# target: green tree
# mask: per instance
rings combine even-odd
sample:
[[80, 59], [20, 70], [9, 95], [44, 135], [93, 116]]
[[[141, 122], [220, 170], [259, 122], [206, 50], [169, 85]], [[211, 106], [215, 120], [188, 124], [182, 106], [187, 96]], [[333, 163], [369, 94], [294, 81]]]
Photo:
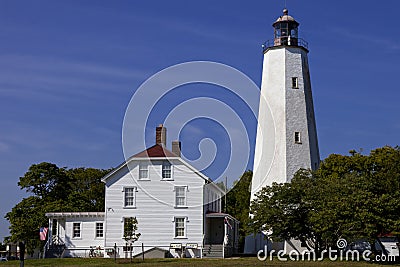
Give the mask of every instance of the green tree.
[[36, 247], [43, 248], [44, 242], [39, 241], [39, 228], [48, 225], [48, 220], [44, 213], [50, 212], [73, 211], [104, 211], [104, 185], [100, 179], [110, 170], [100, 170], [89, 168], [78, 168], [74, 169], [60, 168], [56, 165], [51, 163], [44, 162], [39, 164], [33, 164], [19, 181], [18, 184], [22, 190], [25, 190], [32, 195], [24, 199], [14, 207], [4, 216], [10, 223], [10, 242], [25, 241], [27, 252], [31, 254]]
[[227, 194], [226, 198], [227, 204], [227, 208], [226, 212], [234, 217], [240, 221], [239, 228], [239, 249], [243, 252], [245, 238], [248, 231], [249, 217], [250, 198], [251, 190], [252, 171], [247, 171], [241, 176], [240, 180], [235, 182], [233, 187]]
[[379, 235], [400, 232], [400, 148], [384, 147], [371, 151], [370, 155], [365, 155], [352, 151], [351, 156], [331, 155], [323, 161], [319, 169], [314, 172], [302, 170], [298, 171], [290, 184], [274, 184], [261, 190], [251, 205], [251, 212], [254, 216], [252, 227], [253, 231], [265, 230], [271, 238], [282, 239], [296, 238], [302, 241], [311, 241], [317, 249], [326, 246], [334, 246], [338, 238], [344, 238], [351, 242], [361, 238], [366, 239], [373, 244]]
[[308, 197], [312, 190], [314, 182], [311, 172], [306, 170], [299, 170], [295, 175], [291, 183], [278, 184], [274, 182], [272, 186], [265, 187], [256, 194], [256, 198], [252, 201], [250, 213], [253, 215], [251, 226], [252, 232], [256, 233], [262, 231], [271, 239], [277, 241], [289, 240], [293, 238], [299, 240], [305, 245], [318, 251], [320, 248], [320, 236], [314, 231], [313, 226], [310, 221], [310, 213], [313, 207]]
[[18, 185], [22, 189], [26, 189], [26, 191], [42, 199], [47, 198], [51, 198], [55, 199], [60, 198], [65, 198], [70, 190], [70, 183], [69, 178], [66, 174], [65, 168], [60, 168], [54, 164], [45, 162], [38, 164], [33, 164], [25, 174], [24, 176], [19, 179]]
[[349, 240], [364, 238], [372, 243], [380, 234], [398, 233], [400, 228], [400, 200], [399, 196], [400, 184], [400, 147], [384, 147], [372, 151], [368, 156], [353, 152], [350, 156], [330, 155], [323, 163], [318, 171], [314, 174], [316, 182], [314, 191], [313, 204], [315, 208], [312, 213], [312, 219], [316, 229], [328, 243], [334, 243], [337, 238], [345, 238]]
[[137, 217], [127, 217], [129, 218], [124, 218], [124, 228], [123, 237], [126, 242], [126, 253], [128, 250], [128, 242], [130, 247], [129, 252], [130, 250], [131, 259], [132, 261], [132, 247], [133, 243], [137, 241], [140, 238], [141, 234], [139, 233], [137, 233], [138, 227], [138, 222], [136, 218]]
[[68, 205], [70, 211], [95, 211], [97, 212], [104, 211], [105, 191], [105, 187], [103, 182], [100, 180], [111, 170], [102, 170], [91, 168], [76, 168], [72, 169], [69, 169], [66, 171], [70, 181], [71, 192], [68, 195]]
[[124, 219], [124, 233], [123, 237], [126, 242], [130, 242], [133, 243], [137, 241], [141, 235], [140, 233], [136, 233], [136, 232], [138, 229], [137, 225], [138, 223], [136, 217], [129, 217]]
[[64, 205], [62, 200], [50, 202], [47, 203], [37, 196], [31, 196], [26, 198], [25, 198], [8, 212], [5, 217], [10, 223], [10, 235], [11, 233], [10, 241], [14, 242], [25, 241], [27, 251], [29, 254], [33, 253], [34, 248], [43, 246], [39, 239], [39, 228], [48, 224], [48, 221], [44, 214], [49, 211], [60, 211]]

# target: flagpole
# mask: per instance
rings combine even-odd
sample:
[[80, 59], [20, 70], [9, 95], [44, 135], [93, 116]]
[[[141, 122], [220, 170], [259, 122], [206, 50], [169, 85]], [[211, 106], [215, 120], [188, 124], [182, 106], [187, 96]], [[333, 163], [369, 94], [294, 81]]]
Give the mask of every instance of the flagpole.
[[224, 194], [225, 202], [225, 207], [224, 210], [226, 214], [227, 212], [227, 195], [226, 197], [227, 193], [227, 175], [225, 178], [225, 196]]

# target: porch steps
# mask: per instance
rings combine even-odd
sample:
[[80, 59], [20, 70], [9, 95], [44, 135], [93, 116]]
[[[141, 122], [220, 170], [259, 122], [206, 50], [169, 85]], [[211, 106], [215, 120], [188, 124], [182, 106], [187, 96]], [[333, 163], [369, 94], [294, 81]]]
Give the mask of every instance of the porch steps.
[[64, 244], [60, 245], [62, 244], [58, 245], [50, 245], [48, 249], [45, 250], [45, 258], [60, 258], [62, 255], [65, 249], [65, 245]]
[[206, 244], [203, 250], [203, 257], [206, 258], [223, 258], [223, 245], [217, 244]]

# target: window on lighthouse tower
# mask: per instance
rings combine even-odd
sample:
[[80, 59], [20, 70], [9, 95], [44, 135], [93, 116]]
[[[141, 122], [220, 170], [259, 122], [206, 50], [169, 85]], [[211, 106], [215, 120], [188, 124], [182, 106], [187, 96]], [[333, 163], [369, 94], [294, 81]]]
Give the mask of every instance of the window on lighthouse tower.
[[292, 77], [292, 88], [295, 89], [299, 89], [298, 82], [298, 77]]
[[294, 139], [295, 137], [295, 143], [297, 144], [301, 144], [301, 139], [300, 132], [295, 132]]

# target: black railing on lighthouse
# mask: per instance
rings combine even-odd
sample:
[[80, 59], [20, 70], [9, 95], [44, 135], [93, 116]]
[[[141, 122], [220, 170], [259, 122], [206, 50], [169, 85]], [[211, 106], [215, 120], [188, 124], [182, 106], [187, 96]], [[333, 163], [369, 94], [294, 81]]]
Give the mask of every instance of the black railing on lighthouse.
[[272, 40], [267, 40], [262, 46], [264, 52], [268, 49], [275, 46], [280, 46], [282, 45], [287, 46], [302, 47], [308, 50], [308, 42], [301, 38], [292, 38], [292, 39], [288, 37], [285, 38], [283, 37], [280, 38]]

